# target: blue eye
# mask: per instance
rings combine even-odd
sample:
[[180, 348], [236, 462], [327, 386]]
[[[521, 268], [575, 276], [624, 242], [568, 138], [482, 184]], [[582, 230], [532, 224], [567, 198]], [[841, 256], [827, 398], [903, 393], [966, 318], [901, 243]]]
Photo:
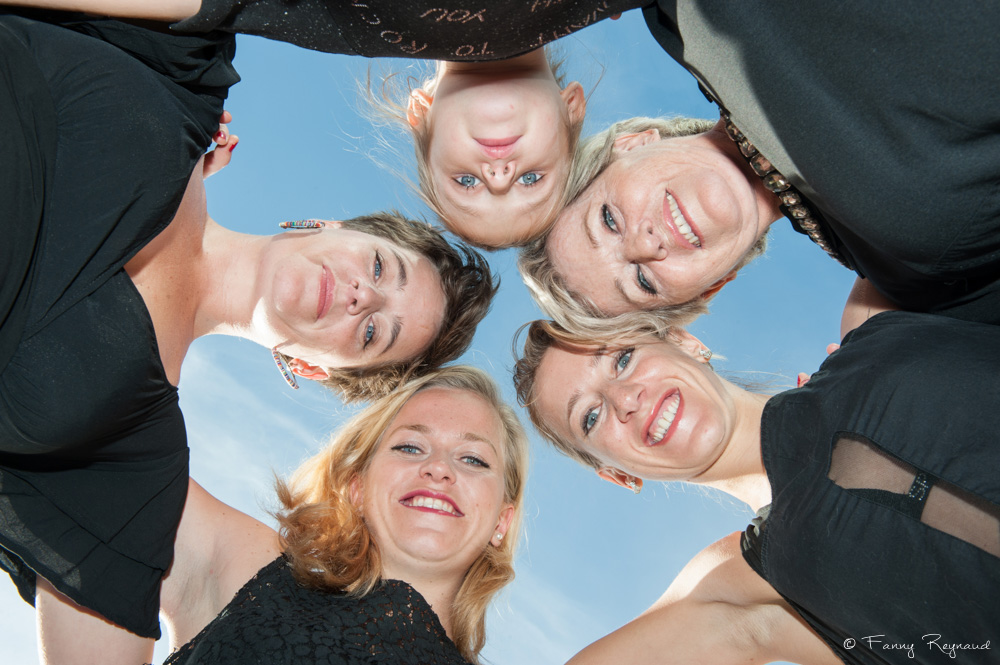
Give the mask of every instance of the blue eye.
[[380, 254], [376, 252], [373, 272], [376, 282], [380, 277], [382, 273], [383, 269], [382, 258]]
[[598, 420], [599, 414], [599, 409], [594, 408], [589, 410], [584, 414], [583, 419], [582, 428], [585, 435], [588, 435]]
[[489, 464], [480, 458], [474, 455], [467, 455], [460, 458], [465, 462], [470, 465], [479, 466], [487, 469], [491, 467]]
[[401, 452], [409, 454], [418, 454], [423, 451], [419, 447], [411, 443], [403, 443], [392, 447], [392, 450]]
[[615, 221], [607, 205], [603, 205], [601, 209], [602, 219], [603, 222], [608, 229], [613, 232], [618, 233], [617, 223]]
[[471, 175], [466, 174], [455, 178], [456, 182], [467, 189], [471, 189], [480, 183], [479, 179]]
[[517, 182], [523, 185], [528, 186], [532, 186], [541, 180], [542, 176], [535, 172], [527, 172], [518, 178]]
[[626, 369], [629, 364], [635, 347], [628, 347], [618, 352], [615, 357], [615, 368], [618, 373]]
[[370, 343], [375, 335], [376, 329], [372, 318], [368, 324], [365, 330], [364, 337], [364, 348], [367, 348]]
[[652, 286], [643, 274], [641, 266], [637, 266], [637, 282], [640, 288], [649, 295], [656, 295], [657, 293], [656, 289]]

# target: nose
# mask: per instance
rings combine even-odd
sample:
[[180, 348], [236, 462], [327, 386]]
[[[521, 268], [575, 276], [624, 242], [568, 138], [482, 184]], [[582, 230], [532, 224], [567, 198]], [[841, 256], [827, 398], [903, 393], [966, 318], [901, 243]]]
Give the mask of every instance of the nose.
[[510, 189], [514, 181], [517, 165], [513, 160], [494, 160], [483, 163], [481, 169], [483, 177], [483, 181], [491, 192], [497, 194], [504, 194]]
[[432, 454], [422, 462], [420, 469], [420, 476], [426, 479], [438, 482], [452, 482], [455, 476], [454, 472], [448, 459], [444, 455]]
[[384, 294], [378, 289], [366, 282], [355, 281], [351, 282], [347, 291], [346, 306], [347, 312], [352, 315], [366, 314], [381, 307], [384, 301]]
[[625, 241], [625, 247], [626, 259], [633, 262], [639, 262], [652, 260], [657, 261], [665, 259], [668, 254], [667, 243], [662, 234], [658, 233], [651, 222], [645, 220], [636, 225]]
[[624, 423], [629, 421], [634, 414], [640, 409], [643, 392], [642, 386], [634, 382], [617, 382], [608, 392], [608, 398], [615, 415], [619, 421]]

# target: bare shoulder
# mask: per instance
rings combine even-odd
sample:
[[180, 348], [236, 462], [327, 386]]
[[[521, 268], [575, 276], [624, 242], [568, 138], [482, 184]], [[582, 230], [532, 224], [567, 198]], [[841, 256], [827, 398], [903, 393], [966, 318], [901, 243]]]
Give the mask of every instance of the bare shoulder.
[[810, 665], [837, 665], [840, 661], [769, 584], [757, 575], [742, 558], [739, 532], [729, 535], [704, 549], [689, 562], [660, 599], [633, 621], [591, 645], [570, 661], [574, 665], [623, 662], [667, 665], [676, 663], [716, 665], [783, 660]]

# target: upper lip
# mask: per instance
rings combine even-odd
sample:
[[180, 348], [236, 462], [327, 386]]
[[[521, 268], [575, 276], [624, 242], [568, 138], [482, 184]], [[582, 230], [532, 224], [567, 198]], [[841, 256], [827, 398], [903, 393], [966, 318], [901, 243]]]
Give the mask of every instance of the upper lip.
[[399, 500], [401, 502], [411, 499], [417, 496], [424, 496], [440, 500], [449, 504], [454, 508], [456, 516], [464, 516], [464, 514], [459, 508], [454, 500], [446, 494], [426, 489], [417, 489], [403, 495]]
[[329, 309], [333, 300], [333, 288], [335, 284], [331, 271], [323, 264], [322, 268], [319, 288], [317, 310], [317, 320], [323, 317]]
[[497, 139], [486, 139], [488, 138], [475, 139], [487, 156], [492, 159], [503, 159], [509, 157], [513, 150], [520, 136], [513, 136]]

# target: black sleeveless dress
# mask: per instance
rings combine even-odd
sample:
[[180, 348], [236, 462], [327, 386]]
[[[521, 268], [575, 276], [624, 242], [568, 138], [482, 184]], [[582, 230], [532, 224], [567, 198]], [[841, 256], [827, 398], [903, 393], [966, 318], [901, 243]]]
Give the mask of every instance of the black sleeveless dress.
[[[829, 357], [805, 387], [775, 396], [766, 405], [761, 429], [763, 460], [772, 487], [773, 501], [743, 536], [744, 559], [787, 600], [845, 663], [997, 663], [1000, 643], [1000, 327], [920, 314], [892, 312], [877, 315], [847, 336], [841, 349]], [[947, 645], [961, 645], [954, 661], [945, 653]]]
[[172, 560], [173, 540], [187, 491], [188, 452], [177, 392], [164, 374], [148, 310], [122, 266], [171, 222], [197, 159], [211, 143], [229, 86], [239, 80], [230, 63], [236, 47], [230, 35], [193, 37], [163, 34], [108, 20], [87, 21], [68, 15], [30, 13], [62, 25], [0, 11], [0, 229], [3, 238], [0, 293], [0, 567], [9, 572], [24, 600], [34, 602], [36, 575], [41, 575], [76, 602], [141, 636], [158, 636], [159, 581]]
[[455, 646], [447, 636], [436, 615], [420, 594], [404, 582], [392, 579], [381, 583], [370, 593], [360, 598], [303, 587], [296, 582], [284, 557], [280, 557], [263, 568], [236, 594], [231, 602], [194, 638], [170, 656], [164, 665], [363, 665], [467, 665]]

